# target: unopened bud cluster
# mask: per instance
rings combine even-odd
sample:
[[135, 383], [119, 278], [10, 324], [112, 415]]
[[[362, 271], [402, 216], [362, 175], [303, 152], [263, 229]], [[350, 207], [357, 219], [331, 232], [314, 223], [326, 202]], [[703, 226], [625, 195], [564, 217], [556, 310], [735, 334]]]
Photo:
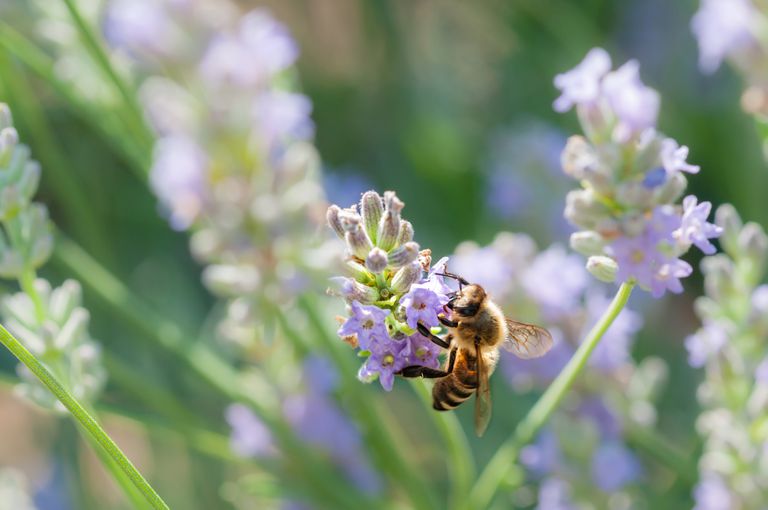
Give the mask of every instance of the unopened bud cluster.
[[[99, 346], [88, 335], [89, 314], [81, 305], [81, 289], [77, 282], [69, 280], [54, 290], [46, 280], [34, 278], [35, 272], [49, 257], [53, 243], [52, 228], [45, 205], [31, 201], [40, 180], [41, 169], [38, 163], [30, 159], [30, 149], [19, 143], [17, 134], [12, 125], [10, 112], [6, 104], [0, 104], [0, 226], [0, 277], [20, 281], [22, 292], [0, 297], [0, 315], [3, 323], [18, 339], [52, 371], [59, 381], [82, 402], [91, 402], [105, 384], [105, 373], [101, 365]], [[23, 365], [19, 365], [19, 374], [25, 382], [18, 388], [21, 393], [43, 406], [64, 410], [58, 401]]]
[[768, 478], [768, 430], [765, 426], [768, 421], [768, 285], [762, 284], [768, 260], [768, 236], [757, 223], [743, 224], [734, 208], [727, 203], [717, 210], [716, 223], [723, 228], [721, 243], [725, 253], [704, 258], [701, 267], [705, 280], [705, 295], [696, 300], [696, 311], [703, 324], [699, 330], [685, 340], [691, 366], [705, 368], [705, 380], [699, 388], [698, 396], [704, 410], [697, 421], [697, 428], [704, 441], [704, 452], [699, 463], [700, 479], [693, 496], [702, 508], [717, 492], [723, 508], [760, 509], [765, 508], [765, 482]]
[[417, 365], [438, 368], [440, 348], [417, 331], [419, 322], [430, 328], [439, 326], [438, 314], [442, 313], [451, 291], [437, 273], [444, 270], [447, 259], [440, 260], [427, 275], [431, 262], [430, 250], [421, 251], [414, 239], [414, 230], [412, 224], [400, 216], [404, 205], [392, 190], [385, 192], [383, 197], [373, 190], [363, 194], [359, 204], [345, 209], [333, 204], [327, 209], [327, 222], [346, 246], [345, 264], [349, 276], [334, 278], [339, 293], [348, 304], [349, 316], [339, 330], [340, 337], [361, 350], [359, 354], [367, 359], [359, 374], [360, 379], [368, 382], [379, 378], [384, 389], [391, 390], [395, 373], [406, 367]]
[[571, 248], [589, 257], [587, 269], [601, 281], [635, 282], [658, 298], [668, 290], [682, 293], [681, 278], [691, 275], [692, 267], [680, 258], [693, 244], [709, 255], [716, 250], [709, 240], [718, 236], [721, 229], [707, 222], [711, 206], [709, 202], [698, 203], [696, 196], [689, 195], [679, 204], [687, 185], [685, 173], [699, 173], [699, 167], [687, 163], [688, 148], [655, 131], [660, 99], [658, 93], [640, 82], [638, 62], [630, 61], [612, 72], [610, 56], [603, 50], [595, 47], [577, 67], [555, 78], [555, 84], [563, 93], [554, 103], [555, 110], [563, 112], [575, 106], [585, 136], [572, 136], [562, 154], [563, 171], [581, 184], [581, 188], [567, 194], [565, 217], [581, 230], [571, 236]]

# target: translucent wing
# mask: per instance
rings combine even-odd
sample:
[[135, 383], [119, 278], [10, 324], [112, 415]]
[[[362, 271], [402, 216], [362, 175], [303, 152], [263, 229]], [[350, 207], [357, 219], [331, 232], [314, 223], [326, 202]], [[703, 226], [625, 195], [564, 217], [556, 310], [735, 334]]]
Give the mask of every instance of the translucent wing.
[[475, 402], [475, 428], [477, 436], [481, 437], [484, 433], [490, 421], [492, 408], [489, 382], [488, 380], [489, 374], [480, 349], [476, 347], [477, 367], [477, 377], [478, 385]]
[[536, 358], [544, 355], [550, 350], [553, 344], [553, 340], [551, 334], [544, 328], [534, 325], [516, 321], [510, 319], [506, 319], [508, 331], [507, 337], [502, 344], [503, 348], [521, 358], [526, 359]]

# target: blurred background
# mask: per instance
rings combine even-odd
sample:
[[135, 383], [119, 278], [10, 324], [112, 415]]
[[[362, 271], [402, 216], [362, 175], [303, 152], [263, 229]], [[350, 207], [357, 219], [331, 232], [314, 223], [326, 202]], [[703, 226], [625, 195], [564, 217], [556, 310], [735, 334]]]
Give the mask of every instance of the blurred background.
[[[301, 52], [297, 65], [302, 91], [312, 100], [316, 143], [323, 162], [323, 182], [329, 202], [349, 206], [367, 189], [397, 190], [420, 244], [439, 258], [467, 239], [486, 246], [499, 231], [526, 232], [543, 248], [558, 242], [566, 247], [571, 230], [562, 218], [565, 194], [574, 184], [559, 169], [559, 155], [567, 137], [579, 131], [575, 114], [557, 115], [552, 109], [554, 76], [574, 66], [592, 46], [607, 48], [617, 66], [633, 57], [640, 62], [643, 81], [661, 93], [660, 129], [691, 149], [689, 160], [703, 171], [690, 179], [690, 190], [703, 200], [734, 203], [744, 219], [768, 225], [765, 197], [768, 175], [754, 121], [740, 110], [741, 80], [727, 67], [707, 77], [697, 69], [698, 52], [688, 24], [698, 6], [696, 1], [525, 0], [468, 2], [349, 0], [283, 0], [271, 2], [238, 2], [242, 10], [264, 6], [294, 34]], [[38, 200], [47, 204], [57, 226], [162, 315], [203, 336], [212, 330], [210, 311], [218, 305], [200, 282], [201, 266], [190, 256], [187, 234], [172, 230], [158, 212], [157, 199], [95, 131], [44, 81], [6, 52], [0, 54], [0, 100], [11, 104], [20, 136], [44, 167]], [[3, 382], [0, 401], [0, 465], [23, 471], [39, 509], [121, 508], [126, 504], [70, 421], [59, 419], [14, 396], [15, 360], [3, 350], [0, 355]], [[155, 414], [140, 397], [146, 389], [120, 383], [121, 374], [107, 365], [110, 379], [102, 399], [107, 428], [175, 508], [233, 508], [232, 485], [241, 469], [187, 448], [173, 433], [151, 432], [141, 423]], [[667, 361], [670, 375], [657, 400], [659, 433], [687, 453], [701, 447], [693, 426], [697, 415], [696, 389], [702, 374], [688, 365], [683, 339], [698, 327], [691, 302], [703, 291], [699, 272], [685, 281], [686, 293], [655, 302], [638, 293], [629, 303], [645, 320], [631, 353], [636, 361], [655, 355]], [[124, 360], [148, 387], [163, 387], [190, 413], [227, 435], [220, 403], [176, 362], [139, 341], [114, 311], [86, 290], [83, 297], [92, 317], [91, 333], [111, 355]], [[457, 411], [479, 466], [483, 466], [535, 400], [536, 393], [518, 394], [499, 377], [494, 379], [495, 416], [491, 429], [481, 441], [473, 437], [471, 406]], [[692, 486], [655, 469], [651, 460], [643, 475], [644, 496], [627, 505], [596, 502], [594, 508], [690, 508]], [[441, 449], [423, 425], [402, 421], [402, 427], [418, 449], [419, 469], [434, 469], [428, 477], [442, 483], [445, 468]], [[397, 383], [392, 394], [369, 388], [396, 417], [424, 411], [408, 385]], [[13, 1], [0, 8], [2, 20], [40, 42], [33, 11]], [[71, 275], [55, 259], [41, 272], [56, 283]], [[523, 495], [503, 499], [500, 507], [534, 508], [535, 498]], [[87, 205], [85, 214], [71, 206], [71, 188]], [[46, 122], [52, 138], [41, 137], [34, 122]], [[111, 406], [127, 411], [110, 415]]]

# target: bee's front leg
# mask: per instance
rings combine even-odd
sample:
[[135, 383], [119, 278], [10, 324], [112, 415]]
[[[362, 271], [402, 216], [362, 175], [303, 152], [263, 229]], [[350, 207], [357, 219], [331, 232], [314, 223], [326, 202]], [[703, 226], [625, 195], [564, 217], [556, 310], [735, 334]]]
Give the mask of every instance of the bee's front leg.
[[437, 345], [443, 348], [448, 349], [450, 348], [450, 344], [441, 338], [433, 334], [430, 329], [420, 322], [417, 322], [417, 330], [424, 336]]

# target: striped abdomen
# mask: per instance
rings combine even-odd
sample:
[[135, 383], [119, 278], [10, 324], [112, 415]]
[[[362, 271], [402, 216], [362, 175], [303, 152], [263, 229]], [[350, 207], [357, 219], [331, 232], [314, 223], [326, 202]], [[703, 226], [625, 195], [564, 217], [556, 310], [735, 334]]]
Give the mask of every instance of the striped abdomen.
[[477, 372], [477, 360], [473, 352], [471, 355], [468, 350], [460, 349], [457, 351], [453, 371], [449, 375], [437, 380], [433, 388], [433, 408], [439, 411], [443, 411], [452, 410], [471, 397], [476, 390], [478, 385]]

